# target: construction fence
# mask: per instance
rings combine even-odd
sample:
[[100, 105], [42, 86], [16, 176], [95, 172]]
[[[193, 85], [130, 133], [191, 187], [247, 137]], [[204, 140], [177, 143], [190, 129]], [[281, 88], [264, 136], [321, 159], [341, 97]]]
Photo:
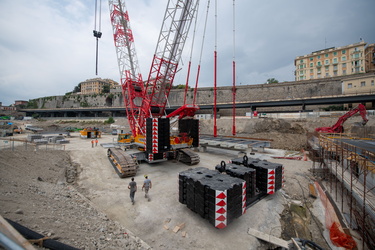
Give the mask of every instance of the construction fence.
[[[312, 151], [313, 167], [311, 172], [323, 179], [334, 204], [337, 208], [337, 214], [340, 214], [342, 227], [354, 230], [360, 234], [363, 243], [362, 248], [365, 249], [365, 243], [369, 249], [375, 249], [375, 241], [373, 237], [375, 233], [375, 147], [370, 140], [334, 135], [324, 135], [320, 134], [318, 140], [319, 147]], [[326, 226], [331, 228], [334, 222], [339, 226], [338, 221], [330, 221]]]
[[29, 150], [33, 151], [42, 150], [65, 150], [65, 145], [63, 144], [50, 143], [44, 144], [39, 144], [36, 142], [25, 140], [18, 139], [11, 137], [7, 138], [0, 138], [0, 150], [9, 150], [13, 151], [22, 150]]

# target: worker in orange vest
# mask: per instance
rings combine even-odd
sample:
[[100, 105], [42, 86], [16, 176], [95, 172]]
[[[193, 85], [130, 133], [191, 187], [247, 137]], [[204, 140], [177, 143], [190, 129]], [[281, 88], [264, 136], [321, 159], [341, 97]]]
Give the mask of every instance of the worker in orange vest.
[[94, 140], [91, 140], [92, 149], [94, 146]]
[[95, 145], [96, 147], [98, 143], [98, 139], [96, 139], [95, 142], [96, 143]]

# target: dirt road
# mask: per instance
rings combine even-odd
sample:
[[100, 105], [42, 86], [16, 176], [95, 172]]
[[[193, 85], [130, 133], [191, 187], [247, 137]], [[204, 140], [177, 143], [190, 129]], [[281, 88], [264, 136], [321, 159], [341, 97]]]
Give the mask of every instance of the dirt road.
[[[80, 139], [78, 133], [72, 133], [64, 153], [57, 151], [14, 152], [5, 154], [1, 150], [0, 159], [3, 163], [0, 168], [0, 190], [1, 212], [3, 216], [9, 217], [30, 227], [48, 234], [59, 236], [64, 241], [82, 249], [117, 249], [125, 246], [130, 249], [146, 249], [150, 246], [155, 249], [232, 249], [263, 249], [268, 246], [247, 233], [249, 227], [278, 237], [283, 237], [287, 240], [301, 233], [299, 221], [303, 224], [306, 237], [326, 248], [326, 243], [322, 236], [324, 220], [319, 203], [308, 196], [307, 184], [310, 180], [309, 168], [313, 165], [311, 161], [301, 161], [277, 159], [270, 159], [270, 153], [263, 154], [255, 153], [254, 157], [280, 163], [285, 167], [285, 189], [262, 200], [248, 209], [246, 213], [223, 229], [217, 229], [178, 201], [178, 173], [191, 167], [181, 163], [172, 161], [151, 165], [141, 164], [135, 179], [138, 185], [135, 206], [130, 203], [128, 186], [129, 178], [122, 179], [118, 177], [107, 158], [105, 149], [99, 144], [113, 142], [115, 136], [104, 133], [97, 147], [92, 148], [90, 140]], [[208, 148], [207, 152], [199, 152], [201, 162], [193, 167], [206, 167], [212, 169], [223, 160], [227, 161], [237, 156], [237, 152]], [[292, 203], [304, 207], [307, 203], [321, 224], [313, 222], [311, 215], [298, 221], [290, 208]], [[75, 184], [64, 184], [62, 177], [63, 170], [71, 165], [78, 166], [78, 176]], [[141, 188], [145, 173], [152, 180], [153, 186], [150, 192], [151, 199], [149, 203], [144, 197]], [[174, 233], [173, 228], [181, 223], [185, 223], [183, 230], [187, 234], [184, 238], [182, 232]], [[280, 132], [278, 143], [288, 144], [290, 138]], [[124, 231], [128, 235], [135, 235], [138, 237], [124, 238]], [[293, 137], [301, 136], [307, 137], [300, 132]], [[26, 134], [16, 135], [24, 139]], [[271, 152], [283, 152], [276, 150], [267, 150]], [[26, 170], [27, 174], [19, 175]], [[90, 202], [86, 203], [86, 197]]]
[[[250, 208], [247, 213], [232, 223], [227, 228], [220, 230], [216, 229], [205, 220], [191, 211], [184, 205], [178, 202], [178, 173], [191, 167], [178, 162], [165, 162], [151, 165], [142, 163], [135, 178], [138, 188], [135, 205], [131, 204], [127, 187], [130, 178], [120, 179], [111, 166], [106, 156], [106, 148], [98, 147], [91, 148], [90, 142], [80, 139], [72, 138], [71, 143], [66, 147], [71, 153], [72, 161], [80, 164], [80, 172], [78, 182], [78, 188], [95, 206], [99, 210], [105, 213], [111, 219], [117, 221], [155, 249], [189, 249], [193, 248], [204, 249], [253, 249], [260, 245], [259, 241], [247, 233], [248, 227], [277, 236], [281, 236], [280, 214], [284, 211], [284, 206], [287, 202], [286, 198], [279, 192], [262, 200]], [[214, 149], [210, 149], [204, 153], [200, 153], [201, 161], [197, 166], [213, 169], [222, 160], [228, 161], [237, 156], [237, 152]], [[308, 170], [311, 166], [311, 162], [276, 160], [285, 165], [287, 177], [294, 176], [296, 170], [300, 176], [308, 173]], [[151, 200], [149, 203], [140, 189], [146, 173], [152, 181], [153, 187], [150, 192]], [[187, 223], [183, 230], [188, 235], [184, 238], [181, 232], [174, 233], [172, 228], [182, 223]], [[300, 187], [294, 185], [290, 181], [290, 196], [298, 196]], [[104, 134], [99, 143], [112, 142], [113, 136]], [[256, 155], [254, 157], [270, 158], [266, 155]], [[307, 179], [303, 177], [301, 181], [306, 184]], [[298, 165], [298, 168], [292, 168], [291, 165]]]

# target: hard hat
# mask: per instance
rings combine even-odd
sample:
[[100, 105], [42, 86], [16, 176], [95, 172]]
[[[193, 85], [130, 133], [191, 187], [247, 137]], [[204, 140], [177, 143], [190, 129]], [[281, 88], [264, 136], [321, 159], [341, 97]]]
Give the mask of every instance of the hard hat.
[[145, 174], [144, 177], [147, 178], [148, 176], [149, 175]]

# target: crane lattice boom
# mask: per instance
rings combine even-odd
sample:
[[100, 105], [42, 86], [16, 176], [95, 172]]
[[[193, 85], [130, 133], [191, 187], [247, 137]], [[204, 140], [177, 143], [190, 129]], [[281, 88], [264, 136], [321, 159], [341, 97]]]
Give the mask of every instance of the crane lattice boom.
[[113, 1], [109, 0], [110, 12], [115, 44], [120, 72], [123, 96], [129, 122], [133, 135], [145, 134], [146, 118], [158, 118], [164, 115], [166, 103], [170, 92], [189, 30], [196, 11], [198, 0], [168, 0], [167, 8], [164, 17], [162, 26], [150, 70], [147, 82], [144, 86], [139, 69], [134, 46], [134, 40], [129, 23], [129, 17], [125, 8], [125, 4], [124, 0]]
[[125, 106], [130, 127], [133, 135], [137, 134], [138, 121], [137, 120], [139, 107], [141, 106], [144, 96], [144, 86], [137, 59], [132, 30], [130, 26], [128, 12], [127, 12], [124, 0], [116, 0], [118, 1], [109, 0], [110, 17], [112, 25], [115, 46], [120, 73], [120, 78]]

